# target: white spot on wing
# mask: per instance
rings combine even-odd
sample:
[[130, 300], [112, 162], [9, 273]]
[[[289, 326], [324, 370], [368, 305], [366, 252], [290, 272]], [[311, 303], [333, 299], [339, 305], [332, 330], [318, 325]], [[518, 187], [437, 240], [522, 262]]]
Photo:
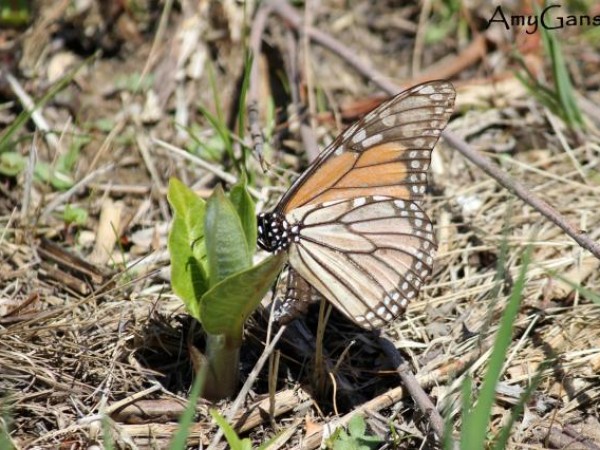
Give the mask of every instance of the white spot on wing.
[[375, 145], [383, 140], [383, 136], [380, 132], [363, 140], [362, 143], [362, 147], [364, 148], [368, 148]]
[[395, 116], [391, 115], [387, 116], [382, 118], [382, 122], [385, 126], [389, 127], [393, 127], [395, 125], [396, 121], [396, 120]]
[[355, 144], [362, 141], [366, 138], [366, 130], [362, 129], [359, 131], [353, 136], [352, 141]]
[[353, 207], [359, 207], [365, 204], [366, 202], [366, 198], [364, 197], [358, 197], [354, 199], [353, 200]]

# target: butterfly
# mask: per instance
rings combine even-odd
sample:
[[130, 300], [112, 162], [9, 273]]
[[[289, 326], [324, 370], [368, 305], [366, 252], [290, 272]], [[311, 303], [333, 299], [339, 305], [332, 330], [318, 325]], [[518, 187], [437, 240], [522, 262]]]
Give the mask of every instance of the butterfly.
[[439, 80], [423, 83], [400, 93], [380, 105], [338, 136], [314, 161], [283, 196], [272, 211], [258, 215], [258, 245], [269, 253], [287, 252], [289, 268], [286, 281], [287, 287], [279, 316], [293, 318], [321, 295], [358, 326], [370, 330], [379, 328], [401, 315], [431, 274], [434, 254], [437, 247], [431, 221], [420, 205], [427, 186], [427, 171], [431, 161], [431, 152], [453, 111], [456, 92], [449, 81]]

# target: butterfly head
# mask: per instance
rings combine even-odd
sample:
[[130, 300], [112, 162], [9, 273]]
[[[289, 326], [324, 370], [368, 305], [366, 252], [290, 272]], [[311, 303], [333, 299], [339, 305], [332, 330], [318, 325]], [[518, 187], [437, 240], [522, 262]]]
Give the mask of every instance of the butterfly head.
[[291, 226], [282, 214], [274, 212], [262, 213], [257, 217], [258, 243], [259, 247], [269, 252], [274, 253], [287, 249], [292, 242], [296, 242], [300, 239], [298, 234], [299, 230], [297, 225]]

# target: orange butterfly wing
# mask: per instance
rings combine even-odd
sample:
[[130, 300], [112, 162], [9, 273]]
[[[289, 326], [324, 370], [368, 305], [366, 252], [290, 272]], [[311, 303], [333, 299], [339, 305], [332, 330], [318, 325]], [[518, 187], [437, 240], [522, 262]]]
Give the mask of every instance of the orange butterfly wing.
[[307, 204], [372, 195], [377, 195], [419, 201], [426, 190], [428, 169], [432, 150], [453, 111], [455, 92], [451, 83], [447, 81], [433, 81], [411, 88], [382, 104], [344, 132], [324, 151], [296, 182], [281, 201], [277, 209], [285, 213]]

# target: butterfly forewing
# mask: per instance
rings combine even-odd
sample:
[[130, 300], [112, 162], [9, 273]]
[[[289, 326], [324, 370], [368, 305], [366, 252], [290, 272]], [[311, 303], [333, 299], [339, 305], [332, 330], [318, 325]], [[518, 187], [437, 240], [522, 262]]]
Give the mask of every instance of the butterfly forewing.
[[327, 202], [333, 200], [378, 195], [411, 200], [419, 200], [425, 192], [427, 181], [426, 172], [430, 164], [431, 152], [451, 114], [455, 96], [453, 86], [448, 81], [432, 81], [403, 92], [381, 105], [345, 131], [328, 147], [296, 182], [278, 205], [278, 210], [286, 213], [306, 204]]

